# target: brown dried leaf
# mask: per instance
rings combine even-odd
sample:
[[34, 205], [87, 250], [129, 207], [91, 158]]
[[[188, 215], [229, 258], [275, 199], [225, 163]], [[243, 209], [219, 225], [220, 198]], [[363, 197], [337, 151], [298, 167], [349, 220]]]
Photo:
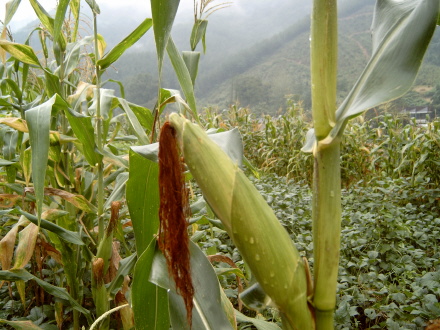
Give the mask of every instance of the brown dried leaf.
[[0, 208], [10, 208], [14, 206], [17, 200], [23, 199], [22, 198], [22, 196], [13, 194], [0, 194]]
[[30, 222], [27, 227], [22, 230], [19, 234], [19, 241], [15, 253], [15, 260], [14, 264], [13, 269], [20, 269], [24, 267], [29, 261], [33, 255], [36, 242], [39, 231], [38, 226]]
[[[60, 189], [50, 188], [44, 188], [44, 194], [48, 196], [57, 196], [67, 201], [83, 211], [90, 213], [96, 213], [96, 207], [89, 202], [84, 196], [80, 195], [76, 195], [65, 191]], [[34, 187], [26, 187], [24, 191], [27, 193], [34, 193]]]
[[27, 133], [29, 131], [27, 125], [26, 121], [20, 118], [11, 117], [8, 117], [4, 118], [0, 118], [0, 123], [8, 126], [22, 132], [26, 132]]

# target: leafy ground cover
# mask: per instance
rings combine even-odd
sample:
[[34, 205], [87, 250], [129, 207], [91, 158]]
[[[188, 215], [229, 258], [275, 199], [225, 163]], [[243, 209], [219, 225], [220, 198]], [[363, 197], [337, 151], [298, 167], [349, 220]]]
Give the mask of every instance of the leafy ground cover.
[[[424, 327], [428, 321], [438, 318], [440, 314], [439, 296], [440, 292], [440, 251], [438, 245], [440, 218], [439, 195], [440, 189], [428, 188], [424, 185], [414, 190], [406, 179], [395, 180], [388, 178], [384, 178], [368, 188], [360, 182], [343, 191], [343, 212], [340, 276], [338, 287], [338, 308], [336, 312], [336, 324], [338, 329], [358, 329], [375, 328], [398, 329], [419, 329]], [[313, 269], [313, 254], [311, 212], [311, 191], [306, 183], [296, 183], [274, 174], [252, 179], [256, 186], [276, 213], [278, 218], [294, 240], [300, 253], [307, 259]], [[209, 254], [219, 253], [230, 258], [236, 265], [241, 266], [242, 274], [246, 281], [246, 269], [237, 250], [233, 246], [224, 231], [208, 225], [203, 237], [199, 242]], [[223, 263], [222, 274], [222, 284], [226, 286], [229, 297], [236, 300], [238, 292], [234, 272], [226, 272]], [[276, 321], [276, 316], [270, 308], [259, 316]]]

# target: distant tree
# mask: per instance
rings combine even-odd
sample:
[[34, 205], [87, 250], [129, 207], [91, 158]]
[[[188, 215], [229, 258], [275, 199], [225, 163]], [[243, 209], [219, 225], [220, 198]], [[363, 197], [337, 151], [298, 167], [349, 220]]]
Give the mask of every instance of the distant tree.
[[134, 75], [127, 78], [124, 83], [125, 87], [126, 98], [131, 102], [141, 105], [151, 107], [152, 105], [150, 104], [152, 101], [154, 106], [154, 100], [157, 96], [157, 88], [158, 82], [157, 77], [154, 77], [146, 73], [139, 73], [141, 74]]
[[243, 106], [249, 106], [254, 107], [258, 105], [265, 105], [270, 97], [271, 89], [270, 85], [264, 83], [261, 78], [253, 76], [240, 77], [240, 78], [236, 80], [234, 88], [234, 94], [235, 101], [237, 101]]
[[436, 87], [435, 91], [432, 98], [431, 104], [434, 109], [436, 109], [437, 113], [439, 113], [440, 111], [440, 85], [439, 83]]

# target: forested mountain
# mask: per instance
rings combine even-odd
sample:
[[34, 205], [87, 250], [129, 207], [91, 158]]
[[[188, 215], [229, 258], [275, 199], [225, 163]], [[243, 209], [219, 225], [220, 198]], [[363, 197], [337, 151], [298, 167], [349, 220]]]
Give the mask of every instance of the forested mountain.
[[[305, 108], [310, 108], [309, 35], [311, 2], [300, 0], [234, 0], [230, 7], [220, 10], [209, 16], [206, 40], [207, 48], [206, 54], [202, 54], [196, 86], [196, 94], [200, 106], [217, 106], [221, 108], [237, 102], [243, 106], [250, 106], [255, 112], [274, 113], [285, 105], [287, 95], [303, 102]], [[371, 49], [371, 37], [370, 30], [375, 0], [346, 0], [339, 3], [339, 56], [338, 89], [339, 101], [347, 94], [368, 61]], [[155, 49], [151, 30], [146, 35], [109, 70], [104, 79], [114, 79], [122, 81], [125, 87], [126, 98], [135, 103], [154, 107], [158, 82]], [[397, 110], [408, 106], [429, 104], [433, 97], [440, 100], [440, 88], [436, 91], [435, 86], [440, 84], [440, 33], [437, 31], [418, 78], [414, 90], [392, 104]], [[147, 5], [140, 10], [129, 7], [116, 11], [103, 3], [98, 22], [99, 33], [104, 36], [109, 49], [131, 32], [144, 18], [149, 16]], [[190, 50], [189, 40], [193, 22], [193, 15], [190, 3], [182, 2], [172, 32], [172, 36], [180, 50]], [[180, 89], [171, 64], [166, 60], [164, 67], [162, 87]], [[91, 14], [84, 7], [82, 35], [91, 35]], [[32, 24], [14, 35], [18, 42], [23, 42], [31, 28]], [[118, 85], [109, 83], [106, 87], [120, 90]], [[200, 44], [197, 50], [204, 52]]]
[[[230, 19], [231, 13], [239, 14], [232, 8], [226, 9], [211, 16], [208, 28], [207, 41], [207, 53], [202, 56], [198, 78], [196, 84], [196, 92], [200, 106], [216, 106], [222, 108], [236, 102], [243, 106], [250, 106], [254, 112], [274, 113], [285, 105], [287, 95], [303, 102], [305, 107], [310, 108], [309, 38], [310, 14], [310, 4], [297, 9], [292, 2], [266, 3], [259, 1], [247, 8], [247, 16], [241, 17], [241, 21]], [[371, 50], [371, 26], [375, 0], [353, 0], [340, 3], [338, 93], [340, 101], [345, 97], [368, 61]], [[154, 54], [142, 51], [129, 53], [116, 65], [127, 88], [127, 97], [138, 103], [154, 104], [157, 83]], [[421, 86], [391, 104], [398, 110], [406, 106], [429, 104], [435, 91], [435, 85], [440, 83], [440, 34], [437, 32], [416, 83]], [[191, 25], [190, 21], [177, 24], [173, 30], [173, 37], [177, 40], [181, 50], [188, 50], [188, 43]], [[178, 89], [178, 83], [170, 66], [165, 65], [164, 86]], [[233, 32], [239, 30], [238, 23], [244, 26], [247, 34]], [[266, 11], [262, 10], [263, 6], [267, 7]]]

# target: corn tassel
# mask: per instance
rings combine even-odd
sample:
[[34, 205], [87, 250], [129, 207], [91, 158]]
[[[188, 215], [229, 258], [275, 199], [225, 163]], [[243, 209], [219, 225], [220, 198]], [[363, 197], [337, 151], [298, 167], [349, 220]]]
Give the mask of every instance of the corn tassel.
[[172, 126], [176, 129], [185, 161], [203, 193], [205, 198], [217, 216], [221, 221], [251, 269], [253, 274], [264, 290], [271, 298], [282, 314], [285, 322], [284, 327], [290, 329], [314, 329], [314, 320], [308, 305], [307, 294], [307, 282], [305, 266], [289, 235], [282, 226], [269, 206], [264, 199], [236, 164], [213, 142], [209, 138], [203, 130], [177, 114], [171, 114], [169, 120]]

